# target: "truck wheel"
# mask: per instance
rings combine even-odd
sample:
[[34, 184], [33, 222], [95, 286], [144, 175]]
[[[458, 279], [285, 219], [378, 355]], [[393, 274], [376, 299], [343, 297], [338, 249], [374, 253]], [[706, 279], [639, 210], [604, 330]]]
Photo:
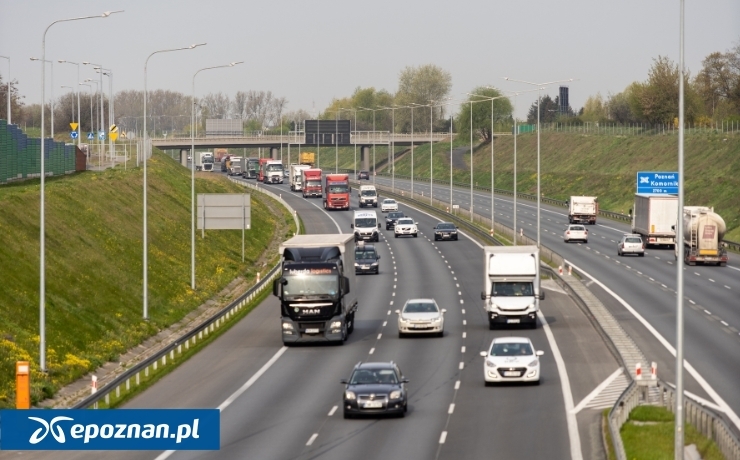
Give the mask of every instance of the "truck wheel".
[[348, 322], [347, 330], [348, 334], [351, 334], [354, 330], [355, 323], [354, 322], [354, 312], [349, 319]]
[[495, 328], [495, 323], [493, 321], [489, 320], [489, 330], [494, 330]]
[[639, 254], [640, 257], [644, 257], [645, 253], [644, 252], [642, 253]]
[[399, 338], [403, 338], [406, 336], [401, 332], [399, 330], [398, 335]]

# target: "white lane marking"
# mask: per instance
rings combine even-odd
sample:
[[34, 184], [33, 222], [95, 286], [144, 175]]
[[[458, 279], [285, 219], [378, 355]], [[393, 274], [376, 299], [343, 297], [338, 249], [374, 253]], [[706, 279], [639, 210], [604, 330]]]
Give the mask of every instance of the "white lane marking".
[[711, 316], [712, 315], [711, 312], [705, 309], [704, 310], [704, 311], [706, 314]]
[[464, 304], [464, 300], [462, 299], [460, 299], [460, 304]]
[[618, 369], [600, 384], [588, 395], [572, 410], [575, 415], [582, 410], [588, 403], [601, 393], [601, 391], [609, 385], [613, 381], [623, 373], [623, 368], [621, 367]]
[[390, 315], [391, 314], [391, 310], [388, 310], [387, 315]]
[[393, 305], [394, 303], [394, 301], [390, 301], [389, 305]]
[[[541, 310], [537, 310], [537, 315], [541, 323], [553, 353], [561, 383], [561, 388], [564, 400], [571, 455], [571, 460], [583, 460], [580, 438], [576, 416], [573, 412], [574, 406], [571, 388], [566, 366], [554, 336]], [[573, 265], [574, 268], [579, 269]]]
[[289, 348], [283, 346], [276, 352], [270, 360], [266, 363], [246, 382], [223, 402], [216, 408], [222, 412], [257, 381], [285, 352]]
[[321, 211], [326, 214], [329, 218], [335, 225], [339, 233], [341, 234], [343, 233], [342, 229], [335, 219], [325, 210], [320, 207], [314, 203], [310, 201], [308, 202], [311, 204]]
[[377, 340], [380, 340], [382, 336], [382, 333], [378, 334]]
[[448, 414], [453, 414], [455, 406], [455, 403], [451, 403], [448, 410]]
[[[571, 265], [577, 270], [592, 280], [624, 306], [637, 320], [641, 322], [646, 329], [675, 357], [677, 352], [674, 347], [646, 320], [629, 304], [623, 299], [602, 283], [567, 260], [563, 261]], [[684, 359], [685, 368], [703, 389], [714, 401], [735, 425], [740, 429], [740, 418], [689, 362]]]
[[455, 384], [454, 389], [457, 390], [460, 388], [460, 382], [458, 379]]
[[328, 414], [328, 416], [333, 416], [333, 414], [337, 411], [338, 407], [338, 406], [334, 405], [336, 406], [333, 406], [333, 407]]
[[374, 347], [370, 349], [369, 354], [372, 355], [374, 353], [375, 349]]
[[395, 296], [397, 294], [394, 292], [393, 291], [392, 296]]
[[725, 285], [723, 286], [727, 289], [731, 289], [731, 287], [727, 285]]
[[461, 321], [463, 322], [463, 325], [466, 325], [466, 320]]
[[459, 368], [461, 371], [464, 367], [464, 362], [460, 362], [459, 364]]
[[387, 321], [384, 321], [383, 323], [383, 327], [385, 327], [387, 325]]
[[314, 433], [309, 439], [307, 443], [306, 442], [306, 446], [311, 446], [315, 440], [318, 436], [318, 433]]
[[695, 302], [693, 300], [689, 299], [689, 302], [693, 305], [695, 305]]
[[694, 272], [695, 275], [697, 276], [701, 276], [698, 272]]
[[451, 274], [454, 274], [454, 271], [451, 271]]
[[397, 287], [397, 285], [394, 284], [393, 287], [395, 290]]
[[709, 281], [714, 283], [716, 281], [710, 278]]
[[729, 266], [726, 267], [734, 270], [740, 271], [740, 268]]
[[394, 282], [397, 282], [397, 278], [394, 278]]
[[456, 283], [456, 287], [460, 288], [459, 287], [459, 283]]
[[463, 314], [467, 313], [465, 311], [465, 309], [461, 309], [462, 314]]
[[439, 442], [440, 444], [444, 444], [446, 440], [447, 435], [447, 431], [443, 431], [440, 436]]
[[464, 332], [463, 331], [462, 336], [463, 339], [466, 338], [466, 332]]
[[642, 275], [643, 275], [643, 273], [639, 271], [637, 271], [637, 274]]
[[460, 290], [459, 292], [458, 290], [458, 295], [462, 295]]
[[728, 327], [729, 325], [727, 322], [722, 320], [721, 322], [723, 325]]
[[457, 281], [457, 278], [455, 277], [453, 277], [453, 280]]
[[661, 285], [663, 288], [667, 288], [667, 286], [666, 285], [661, 283]]
[[461, 348], [461, 353], [465, 353], [466, 352], [466, 348], [467, 347], [463, 346]]

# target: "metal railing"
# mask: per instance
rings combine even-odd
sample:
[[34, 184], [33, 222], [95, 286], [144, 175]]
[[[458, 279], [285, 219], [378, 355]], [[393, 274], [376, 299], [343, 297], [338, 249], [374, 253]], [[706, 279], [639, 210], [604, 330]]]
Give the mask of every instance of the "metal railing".
[[[93, 407], [97, 408], [98, 403], [103, 400], [106, 406], [110, 405], [111, 394], [115, 393], [116, 400], [140, 385], [142, 373], [145, 379], [160, 367], [175, 364], [179, 362], [177, 358], [188, 352], [191, 346], [195, 346], [200, 341], [207, 338], [215, 331], [236, 315], [269, 285], [274, 277], [279, 274], [280, 263], [278, 262], [265, 276], [235, 300], [192, 330], [179, 337], [168, 345], [114, 378], [95, 393], [88, 396], [74, 405], [73, 408], [80, 409]], [[282, 204], [293, 216], [297, 231], [300, 231], [300, 222], [295, 210], [291, 207], [279, 196], [267, 190], [246, 182], [231, 178], [232, 181], [270, 196]]]

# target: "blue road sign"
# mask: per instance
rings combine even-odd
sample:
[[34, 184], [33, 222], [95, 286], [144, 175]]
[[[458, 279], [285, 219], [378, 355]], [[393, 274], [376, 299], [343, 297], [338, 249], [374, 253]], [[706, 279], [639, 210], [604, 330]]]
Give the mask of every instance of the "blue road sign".
[[70, 133], [70, 137], [73, 139], [77, 139], [78, 135], [77, 131], [73, 131], [71, 132]]
[[104, 140], [106, 136], [104, 131], [99, 131], [98, 134], [98, 139], [100, 140]]
[[677, 172], [637, 172], [637, 193], [662, 194], [678, 194], [678, 190], [679, 176]]
[[93, 132], [89, 132], [87, 135], [87, 139], [90, 140], [94, 140], [94, 136], [95, 137]]

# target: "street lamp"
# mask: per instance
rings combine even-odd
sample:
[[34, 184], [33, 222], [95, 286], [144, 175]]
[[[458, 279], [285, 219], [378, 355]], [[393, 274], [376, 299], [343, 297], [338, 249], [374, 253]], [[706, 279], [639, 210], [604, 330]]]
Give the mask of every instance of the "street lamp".
[[[45, 157], [45, 147], [44, 143], [45, 129], [45, 118], [44, 114], [45, 94], [45, 65], [42, 65], [41, 114], [41, 130], [40, 135], [41, 139], [40, 156], [40, 253], [40, 362], [40, 368], [42, 372], [46, 372], [45, 329]], [[45, 55], [45, 49], [46, 35], [48, 31], [56, 23], [88, 19], [106, 17], [121, 11], [115, 11], [113, 12], [106, 12], [100, 15], [73, 18], [57, 20], [48, 25], [44, 31], [42, 38], [42, 53], [40, 61], [46, 62]]]
[[[78, 131], [77, 143], [78, 148], [81, 141], [81, 128], [80, 123], [81, 119], [80, 114], [80, 99], [79, 84], [76, 89], [77, 97], [77, 101], [78, 111], [77, 116], [78, 126], [77, 133]], [[77, 67], [77, 80], [79, 83], [79, 68], [80, 64], [74, 62], [63, 60], [58, 60], [58, 63], [66, 63], [78, 66]]]
[[[54, 85], [54, 81], [53, 62], [52, 60], [41, 59], [33, 57], [30, 58], [31, 61], [42, 61], [51, 64], [51, 134], [52, 140], [54, 137], [54, 112], [55, 102], [53, 89]], [[41, 110], [44, 111], [45, 109], [43, 101], [42, 100]]]
[[[114, 117], [114, 101], [112, 88], [113, 84], [113, 75], [111, 69], [105, 69], [101, 67], [93, 67], [97, 72], [108, 77], [109, 79], [109, 95], [108, 118], [109, 122], [111, 126], [115, 124]], [[111, 159], [113, 166], [115, 166], [115, 153], [113, 149], [113, 140], [109, 133], [108, 137], [109, 147], [109, 151]]]
[[[98, 144], [98, 149], [99, 167], [102, 171], [102, 150], [101, 146], [102, 142], [99, 138], [98, 134], [93, 128], [94, 134], [94, 140], [97, 140]], [[95, 117], [98, 124], [98, 131], [102, 131], [101, 112], [102, 112], [101, 107], [96, 107], [97, 111], [97, 116]], [[83, 81], [96, 85], [95, 95], [97, 94], [99, 89], [102, 94], [102, 88], [97, 80], [95, 80], [88, 78]], [[92, 101], [91, 103], [91, 115], [92, 113]], [[91, 121], [91, 127], [92, 125], [92, 119]]]
[[[684, 459], [684, 381], [683, 377], [684, 367], [684, 304], [683, 300], [684, 292], [684, 280], [682, 262], [685, 249], [683, 244], [679, 244], [676, 252], [677, 280], [676, 348], [676, 388], [674, 442], [674, 459], [679, 460]], [[684, 105], [684, 77], [685, 73], [684, 52], [684, 0], [680, 0], [679, 72], [679, 118], [678, 141], [678, 178], [679, 182], [678, 213], [679, 219], [683, 216], [684, 196], [684, 124], [685, 120]], [[680, 220], [676, 230], [676, 243], [683, 241], [684, 230]]]
[[[93, 96], [92, 89], [92, 85], [87, 83], [78, 82], [78, 86], [88, 86], [90, 93], [90, 122], [91, 124], [90, 129], [90, 133], [95, 132], [93, 124], [94, 120], [93, 115], [93, 102], [92, 100]], [[87, 163], [89, 163], [90, 153], [90, 148], [88, 144], [86, 156], [87, 160]], [[80, 126], [81, 124], [81, 118], [80, 120]], [[81, 125], [80, 127], [80, 133], [81, 131]], [[79, 108], [79, 103], [78, 106]], [[77, 136], [80, 137], [82, 136]]]
[[231, 62], [230, 64], [203, 68], [199, 69], [193, 76], [192, 83], [191, 110], [191, 148], [190, 152], [191, 156], [191, 240], [191, 289], [196, 290], [195, 267], [195, 221], [196, 217], [195, 212], [195, 163], [194, 140], [194, 129], [192, 128], [195, 124], [195, 101], [194, 97], [195, 91], [195, 78], [201, 71], [230, 67], [243, 63], [243, 61], [238, 62]]
[[8, 85], [7, 100], [7, 123], [10, 124], [12, 123], [11, 118], [11, 87], [10, 64], [10, 57], [6, 56], [0, 56], [0, 58], [8, 59], [8, 82], [7, 87]]
[[413, 199], [414, 191], [414, 117], [413, 115], [415, 106], [422, 107], [424, 106], [416, 103], [410, 102], [409, 104], [411, 111], [411, 196]]
[[[159, 50], [151, 53], [145, 60], [144, 75], [144, 117], [143, 122], [144, 126], [143, 139], [143, 215], [143, 319], [148, 321], [148, 254], [147, 231], [147, 159], [149, 155], [149, 146], [147, 140], [147, 72], [148, 60], [154, 55], [160, 53], [194, 49], [199, 46], [206, 45], [206, 43], [194, 44], [187, 47]], [[195, 162], [194, 152], [191, 151], [191, 162]]]
[[[105, 127], [104, 104], [102, 73], [100, 73], [99, 83], [100, 95], [99, 119], [100, 125], [100, 132], [104, 133], [106, 132]], [[93, 66], [101, 69], [102, 65], [92, 63], [88, 61], [83, 61], [82, 64], [85, 65], [93, 65]], [[100, 140], [100, 155], [104, 154], [104, 143], [102, 139], [98, 139]], [[93, 81], [92, 79], [88, 79], [85, 81]]]
[[537, 119], [537, 247], [540, 248], [541, 210], [541, 182], [540, 165], [541, 161], [540, 148], [540, 122], [541, 102], [540, 91], [545, 87], [552, 84], [559, 83], [576, 81], [573, 78], [562, 80], [540, 83], [534, 83], [526, 81], [512, 79], [508, 77], [504, 77], [505, 80], [515, 82], [523, 83], [538, 87]]

